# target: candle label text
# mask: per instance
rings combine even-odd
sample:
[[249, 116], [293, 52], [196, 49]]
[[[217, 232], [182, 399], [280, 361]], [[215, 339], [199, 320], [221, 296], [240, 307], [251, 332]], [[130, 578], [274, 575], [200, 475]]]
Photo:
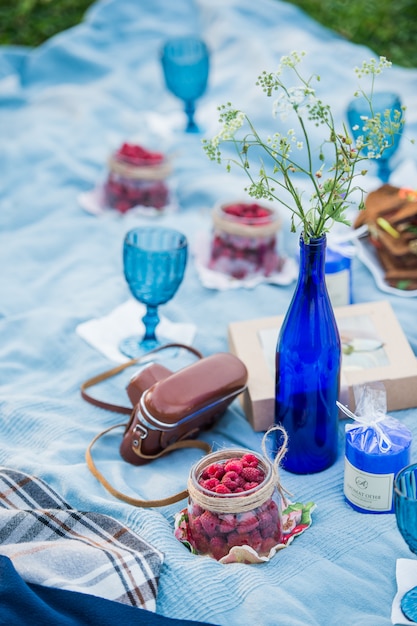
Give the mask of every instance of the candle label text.
[[344, 487], [344, 495], [351, 503], [363, 509], [381, 512], [386, 511], [390, 511], [392, 507], [393, 487], [394, 474], [374, 474], [360, 470], [352, 465], [345, 456]]

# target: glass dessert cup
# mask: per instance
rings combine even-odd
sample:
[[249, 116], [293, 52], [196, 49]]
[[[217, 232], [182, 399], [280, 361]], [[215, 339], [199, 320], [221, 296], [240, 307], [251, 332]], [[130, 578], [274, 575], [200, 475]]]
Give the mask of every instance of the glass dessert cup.
[[171, 166], [163, 154], [147, 150], [135, 144], [124, 143], [110, 158], [108, 164], [108, 175], [104, 187], [105, 202], [107, 206], [120, 212], [125, 213], [135, 207], [142, 207], [156, 210], [157, 212], [162, 213], [164, 209], [169, 203], [169, 190], [165, 181], [171, 171]]
[[246, 546], [260, 556], [267, 556], [273, 547], [281, 543], [283, 535], [281, 512], [281, 498], [278, 492], [274, 478], [272, 465], [255, 452], [239, 449], [231, 449], [213, 453], [205, 457], [191, 469], [188, 485], [189, 496], [188, 507], [188, 519], [190, 535], [190, 542], [198, 554], [210, 556], [217, 560], [223, 559], [235, 546]]
[[243, 279], [261, 275], [268, 276], [281, 269], [282, 263], [277, 251], [277, 233], [281, 225], [279, 217], [275, 210], [255, 202], [239, 202], [220, 204], [215, 207], [212, 214], [213, 224], [213, 231], [208, 268], [228, 275], [236, 279]]

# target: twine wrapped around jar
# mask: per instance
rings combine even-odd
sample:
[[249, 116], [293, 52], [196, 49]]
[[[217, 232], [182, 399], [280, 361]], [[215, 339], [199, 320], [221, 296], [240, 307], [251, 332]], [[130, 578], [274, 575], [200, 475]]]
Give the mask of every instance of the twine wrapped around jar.
[[[288, 437], [286, 431], [280, 426], [274, 426], [265, 433], [262, 443], [264, 457], [256, 456], [265, 475], [263, 482], [258, 486], [245, 492], [225, 494], [214, 493], [195, 483], [193, 476], [198, 478], [206, 467], [218, 462], [225, 462], [249, 451], [245, 450], [235, 449], [220, 450], [205, 457], [196, 465], [194, 471], [190, 474], [187, 487], [190, 499], [203, 509], [221, 514], [234, 513], [241, 513], [254, 510], [271, 498], [276, 489], [285, 504], [286, 500], [285, 493], [290, 494], [281, 484], [279, 474], [279, 465], [287, 450]], [[272, 462], [267, 458], [266, 445], [266, 438], [272, 430], [279, 430], [283, 437], [283, 443]]]
[[251, 238], [259, 238], [273, 236], [280, 228], [281, 224], [280, 220], [275, 212], [271, 210], [267, 220], [265, 217], [254, 220], [253, 223], [249, 224], [243, 220], [228, 214], [224, 212], [223, 208], [228, 205], [220, 205], [213, 210], [212, 215], [213, 224], [214, 228], [228, 234], [233, 235]]
[[171, 173], [172, 169], [170, 162], [164, 162], [156, 164], [139, 166], [140, 165], [134, 165], [111, 156], [109, 159], [108, 164], [109, 170], [125, 178], [141, 180], [163, 180]]

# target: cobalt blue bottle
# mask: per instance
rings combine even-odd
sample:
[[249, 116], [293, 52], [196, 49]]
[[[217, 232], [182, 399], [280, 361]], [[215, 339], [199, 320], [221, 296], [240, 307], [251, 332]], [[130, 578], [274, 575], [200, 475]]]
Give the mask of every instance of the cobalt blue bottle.
[[341, 341], [325, 281], [326, 235], [311, 239], [307, 244], [301, 234], [300, 241], [300, 267], [298, 281], [278, 338], [276, 356], [275, 423], [283, 426], [289, 435], [288, 450], [282, 462], [284, 469], [297, 474], [307, 474], [319, 472], [331, 466], [337, 458], [338, 442], [338, 409], [336, 404], [339, 394], [341, 362]]

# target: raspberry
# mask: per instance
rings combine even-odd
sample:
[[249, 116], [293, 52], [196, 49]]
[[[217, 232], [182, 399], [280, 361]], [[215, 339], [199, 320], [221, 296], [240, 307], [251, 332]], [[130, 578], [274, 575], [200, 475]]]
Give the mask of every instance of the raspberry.
[[222, 481], [221, 486], [224, 486], [227, 490], [227, 492], [231, 493], [236, 492], [236, 490], [239, 486], [237, 482], [230, 479], [224, 479], [223, 477]]
[[236, 529], [239, 534], [250, 533], [258, 527], [259, 523], [258, 519], [253, 512], [246, 512], [238, 515], [238, 523]]
[[222, 482], [225, 482], [225, 480], [230, 480], [235, 481], [237, 480], [239, 476], [237, 472], [233, 471], [226, 471], [222, 479]]
[[229, 205], [224, 208], [224, 212], [230, 215], [237, 216], [235, 217], [239, 217], [242, 215], [243, 209], [243, 205], [237, 204], [233, 205]]
[[115, 207], [120, 213], [125, 213], [133, 206], [128, 201], [122, 200], [118, 200], [120, 201], [116, 202]]
[[228, 533], [227, 542], [230, 547], [237, 546], [247, 545], [251, 545], [250, 541], [250, 537], [249, 533], [241, 534], [237, 532]]
[[233, 545], [238, 545], [240, 538], [239, 534], [235, 531], [230, 533], [229, 533], [227, 538], [227, 542], [230, 547], [235, 546]]
[[232, 514], [227, 514], [223, 516], [223, 517], [219, 522], [219, 531], [222, 533], [226, 534], [235, 530], [236, 526], [236, 520], [234, 515]]
[[241, 474], [243, 467], [243, 465], [239, 458], [232, 458], [234, 459], [230, 459], [225, 465], [224, 468], [226, 472], [234, 472], [239, 475]]
[[229, 487], [229, 486], [223, 483], [219, 483], [215, 488], [214, 491], [215, 493], [224, 494], [232, 493], [232, 491]]
[[264, 511], [258, 514], [259, 526], [261, 529], [272, 525], [272, 517], [270, 513], [266, 511]]
[[203, 487], [211, 491], [214, 491], [217, 486], [219, 485], [219, 481], [218, 479], [213, 477], [203, 481], [200, 481], [199, 484]]
[[204, 531], [201, 522], [201, 516], [197, 517], [192, 517], [194, 516], [190, 515], [189, 520], [190, 526], [193, 536], [195, 536], [202, 535]]
[[270, 211], [267, 210], [267, 209], [260, 207], [259, 206], [257, 213], [257, 217], [267, 217], [271, 215]]
[[164, 157], [161, 153], [156, 152], [152, 152], [138, 145], [132, 144], [126, 142], [118, 149], [117, 155], [134, 164], [139, 164], [145, 161], [151, 163], [158, 163], [162, 161]]
[[248, 482], [243, 486], [244, 491], [247, 491], [254, 488], [258, 487], [259, 483], [255, 482]]
[[224, 469], [223, 465], [215, 463], [206, 468], [203, 474], [203, 478], [209, 478], [213, 477], [219, 479], [220, 481], [225, 472]]
[[257, 457], [250, 453], [246, 453], [248, 454], [243, 455], [241, 459], [241, 461], [244, 467], [257, 467], [259, 462]]
[[264, 477], [264, 473], [261, 469], [250, 466], [248, 467], [244, 467], [242, 471], [241, 476], [248, 482], [259, 483], [263, 481]]
[[200, 517], [193, 520], [190, 516], [189, 520], [190, 524], [190, 535], [192, 540], [192, 544], [199, 553], [205, 554], [209, 551], [209, 538], [206, 534], [200, 521]]
[[247, 223], [257, 223], [258, 218], [266, 218], [271, 215], [271, 211], [261, 206], [256, 203], [241, 203], [239, 204], [233, 204], [225, 206], [223, 210], [227, 214], [237, 218], [243, 219]]
[[228, 548], [226, 541], [220, 537], [216, 536], [210, 540], [210, 550], [214, 558], [218, 560], [227, 554]]
[[277, 528], [275, 524], [271, 523], [270, 525], [262, 527], [262, 529], [260, 526], [260, 531], [263, 538], [267, 538], [273, 536]]
[[227, 471], [224, 475], [222, 479], [222, 484], [223, 484], [228, 487], [228, 488], [231, 492], [235, 491], [237, 487], [241, 486], [240, 482], [238, 482], [240, 478], [238, 474], [234, 471]]
[[277, 504], [271, 499], [270, 503], [268, 507], [268, 511], [271, 515], [273, 523], [277, 523], [279, 518], [279, 512]]
[[209, 537], [213, 537], [216, 533], [217, 526], [218, 522], [218, 519], [216, 515], [209, 511], [205, 511], [200, 517], [199, 519], [204, 530]]
[[254, 550], [259, 551], [261, 547], [263, 540], [262, 536], [257, 529], [250, 533], [250, 545]]
[[192, 543], [195, 548], [198, 552], [202, 554], [206, 554], [209, 552], [210, 546], [209, 539], [205, 536], [207, 535], [198, 535], [193, 532], [191, 533], [192, 537]]
[[205, 510], [199, 505], [194, 502], [193, 501], [189, 509], [189, 511], [190, 515], [194, 518], [198, 518]]

